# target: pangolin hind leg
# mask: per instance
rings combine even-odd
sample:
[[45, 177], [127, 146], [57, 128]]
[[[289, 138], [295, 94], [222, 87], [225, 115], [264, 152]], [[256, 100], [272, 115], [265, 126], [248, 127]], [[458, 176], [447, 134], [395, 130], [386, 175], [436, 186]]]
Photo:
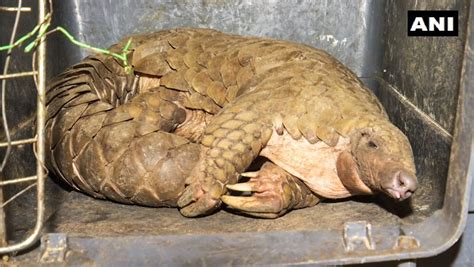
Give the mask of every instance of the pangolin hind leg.
[[243, 173], [240, 175], [250, 177], [248, 182], [231, 185], [227, 185], [228, 189], [241, 192], [252, 192], [252, 196], [234, 196], [224, 195], [220, 199], [231, 208], [243, 213], [256, 217], [267, 218], [276, 218], [281, 216], [291, 210], [296, 209], [313, 206], [319, 202], [319, 198], [311, 192], [311, 191], [302, 181], [288, 173], [276, 165], [270, 162], [266, 162], [259, 171], [251, 173]]
[[229, 184], [236, 183], [241, 172], [245, 171], [268, 141], [271, 136], [272, 132], [271, 124], [266, 121], [255, 112], [250, 110], [244, 111], [236, 106], [225, 109], [222, 113], [215, 116], [205, 129], [200, 143], [206, 148], [205, 154], [193, 169], [192, 173], [186, 180], [187, 187], [178, 201], [178, 205], [181, 213], [185, 216], [191, 217], [208, 214], [220, 206], [221, 202], [220, 198], [222, 194], [226, 193], [225, 185]]

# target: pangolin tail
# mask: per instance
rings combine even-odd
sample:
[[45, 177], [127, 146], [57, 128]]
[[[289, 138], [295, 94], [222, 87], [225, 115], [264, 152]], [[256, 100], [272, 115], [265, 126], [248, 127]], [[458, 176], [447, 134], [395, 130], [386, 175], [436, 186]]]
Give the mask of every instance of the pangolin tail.
[[107, 198], [118, 202], [151, 206], [175, 206], [177, 199], [185, 186], [184, 181], [199, 158], [200, 146], [171, 132], [186, 118], [185, 111], [168, 98], [160, 94], [160, 87], [152, 88], [144, 92], [139, 92], [140, 77], [127, 73], [117, 60], [109, 56], [95, 55], [90, 56], [63, 73], [50, 84], [47, 94], [47, 117], [46, 132], [47, 152], [46, 165], [52, 173], [72, 187], [97, 198]]

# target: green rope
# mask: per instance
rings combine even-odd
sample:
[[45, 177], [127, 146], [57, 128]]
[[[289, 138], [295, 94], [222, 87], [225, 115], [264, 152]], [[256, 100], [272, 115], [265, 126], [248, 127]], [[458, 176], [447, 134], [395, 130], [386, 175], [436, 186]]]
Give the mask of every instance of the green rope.
[[86, 43], [76, 40], [67, 30], [60, 26], [50, 31], [47, 30], [50, 26], [50, 14], [47, 14], [45, 18], [44, 22], [36, 26], [32, 31], [21, 37], [17, 41], [12, 44], [0, 46], [0, 51], [8, 50], [17, 47], [21, 46], [25, 41], [29, 39], [37, 33], [36, 38], [26, 46], [24, 50], [27, 53], [33, 50], [39, 43], [42, 37], [50, 33], [57, 31], [61, 32], [68, 40], [79, 47], [89, 49], [102, 54], [109, 55], [118, 59], [122, 61], [125, 69], [128, 73], [132, 73], [132, 67], [128, 63], [127, 55], [130, 51], [132, 41], [131, 37], [123, 48], [120, 54], [112, 52], [106, 49], [94, 47]]
[[[0, 47], [0, 51], [2, 51], [12, 49], [19, 46], [26, 40], [33, 36], [40, 28], [41, 25], [36, 25], [34, 29], [30, 32], [21, 37], [15, 42], [12, 44], [1, 46]], [[47, 14], [45, 18], [45, 21], [49, 21], [50, 17], [50, 14]]]

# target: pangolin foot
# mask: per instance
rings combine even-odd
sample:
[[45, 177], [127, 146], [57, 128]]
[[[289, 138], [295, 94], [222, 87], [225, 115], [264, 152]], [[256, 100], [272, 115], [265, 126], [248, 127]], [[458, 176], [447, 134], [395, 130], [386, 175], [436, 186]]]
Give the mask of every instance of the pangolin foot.
[[223, 190], [223, 184], [216, 180], [211, 177], [203, 175], [202, 179], [198, 179], [194, 177], [189, 177], [187, 183], [188, 185], [185, 189], [183, 193], [178, 200], [178, 206], [180, 207], [180, 211], [183, 216], [190, 217], [194, 217], [204, 215], [211, 213], [219, 207], [221, 203], [220, 198], [222, 194]]
[[265, 163], [258, 172], [241, 173], [241, 176], [250, 177], [250, 181], [243, 183], [239, 183], [232, 185], [227, 185], [227, 188], [234, 191], [247, 192], [251, 192], [251, 196], [236, 196], [224, 195], [220, 199], [231, 208], [243, 213], [256, 217], [267, 218], [276, 218], [284, 214], [291, 209], [294, 200], [293, 191], [289, 183], [289, 174], [274, 164], [269, 163]]

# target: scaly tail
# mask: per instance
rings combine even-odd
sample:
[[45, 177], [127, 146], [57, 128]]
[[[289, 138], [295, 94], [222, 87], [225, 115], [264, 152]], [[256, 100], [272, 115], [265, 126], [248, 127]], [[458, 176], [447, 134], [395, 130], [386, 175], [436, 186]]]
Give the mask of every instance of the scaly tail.
[[51, 84], [48, 92], [46, 137], [48, 152], [46, 163], [51, 171], [72, 187], [98, 198], [106, 198], [125, 203], [131, 203], [152, 206], [176, 206], [177, 199], [185, 188], [185, 179], [199, 159], [200, 145], [192, 143], [187, 139], [171, 133], [186, 117], [185, 111], [174, 103], [170, 97], [163, 97], [163, 88], [154, 88], [139, 94], [138, 85], [141, 79], [133, 74], [127, 74], [117, 61], [109, 56], [95, 55], [87, 58], [59, 76], [57, 80]]

